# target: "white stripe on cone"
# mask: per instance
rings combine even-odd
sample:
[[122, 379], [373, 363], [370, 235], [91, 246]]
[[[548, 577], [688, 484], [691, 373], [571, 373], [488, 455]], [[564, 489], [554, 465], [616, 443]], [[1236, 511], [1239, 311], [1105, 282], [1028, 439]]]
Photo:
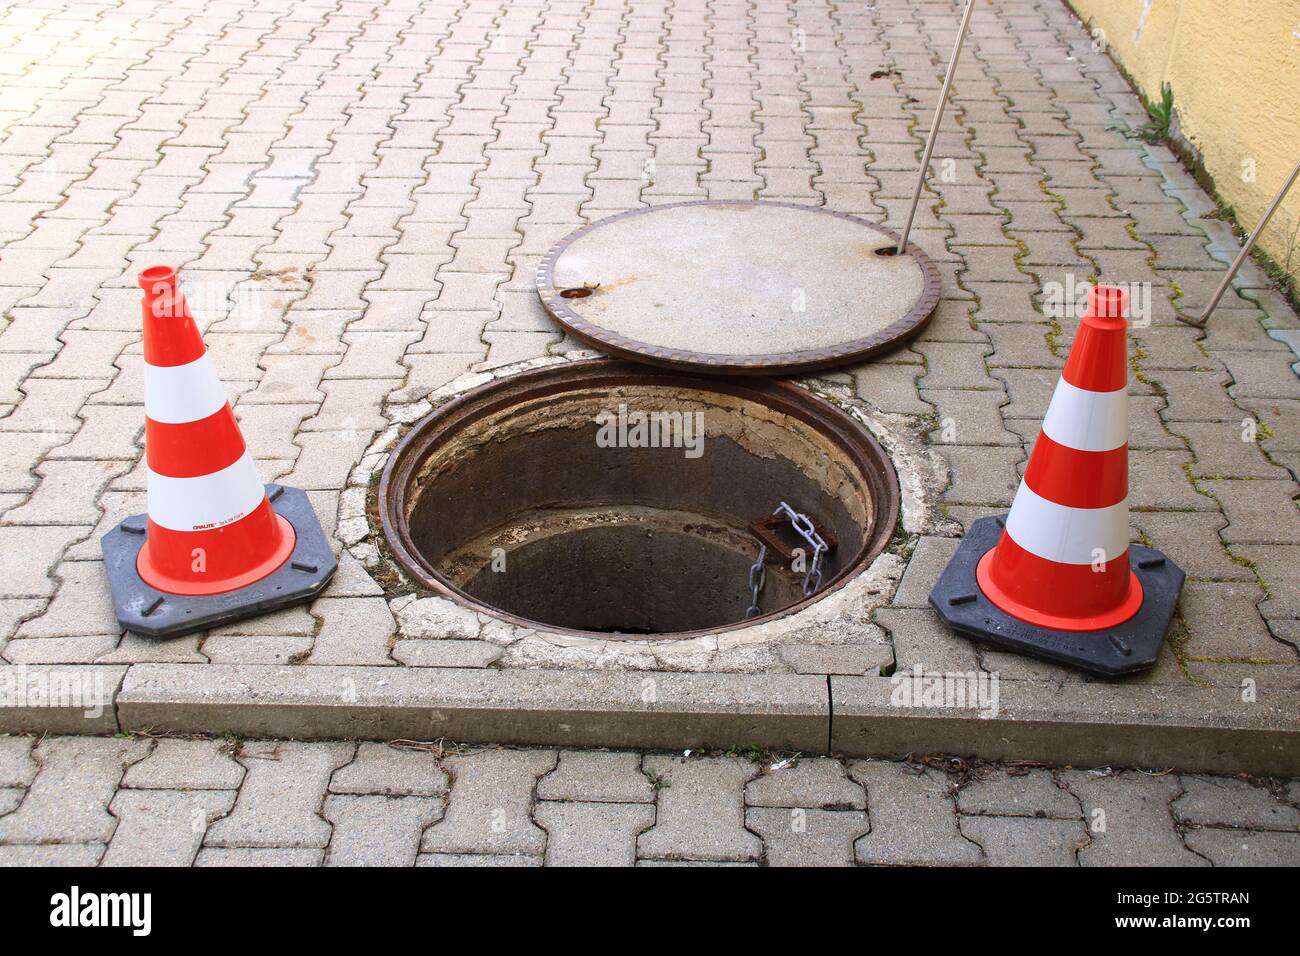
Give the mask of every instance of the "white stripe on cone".
[[1108, 561], [1119, 557], [1129, 546], [1127, 499], [1108, 507], [1092, 509], [1070, 507], [1053, 502], [1038, 495], [1023, 480], [1014, 499], [1006, 523], [1006, 531], [1019, 546], [1043, 559], [1059, 563], [1081, 565], [1092, 564], [1099, 556], [1095, 549], [1101, 549], [1100, 560]]
[[250, 454], [246, 451], [238, 460], [228, 467], [204, 476], [181, 478], [159, 475], [147, 469], [148, 509], [149, 517], [157, 524], [169, 530], [185, 532], [204, 530], [229, 524], [251, 513], [262, 501], [265, 491]]
[[197, 360], [181, 366], [155, 366], [145, 363], [145, 412], [147, 417], [158, 423], [181, 424], [199, 421], [209, 417], [223, 408], [227, 401], [226, 394], [207, 352]]
[[1056, 443], [1080, 451], [1100, 452], [1113, 450], [1126, 444], [1128, 424], [1127, 388], [1109, 392], [1098, 392], [1081, 389], [1069, 383], [1062, 377], [1058, 381], [1041, 428]]

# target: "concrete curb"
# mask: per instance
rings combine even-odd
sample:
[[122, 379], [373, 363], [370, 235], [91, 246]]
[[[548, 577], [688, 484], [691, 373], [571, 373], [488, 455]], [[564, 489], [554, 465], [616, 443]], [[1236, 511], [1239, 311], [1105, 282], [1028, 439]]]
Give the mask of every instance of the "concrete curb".
[[25, 732], [57, 734], [112, 734], [120, 729], [114, 703], [119, 693], [128, 669], [127, 665], [19, 665], [0, 665], [0, 733]]
[[1263, 694], [1256, 703], [1243, 703], [1239, 689], [1109, 684], [1053, 684], [1001, 681], [997, 718], [981, 718], [975, 710], [892, 706], [890, 678], [831, 677], [832, 724], [831, 749], [847, 755], [900, 756], [910, 753], [949, 753], [998, 760], [1031, 760], [1084, 767], [1129, 766], [1223, 773], [1248, 772], [1289, 777], [1300, 775], [1300, 703], [1291, 692]]
[[998, 717], [983, 718], [976, 709], [908, 708], [891, 704], [894, 683], [888, 678], [766, 675], [604, 671], [514, 670], [186, 664], [0, 666], [0, 692], [22, 677], [31, 687], [97, 681], [111, 701], [96, 713], [79, 698], [54, 705], [0, 698], [0, 733], [106, 734], [122, 731], [306, 739], [446, 739], [526, 745], [655, 749], [756, 746], [777, 750], [882, 757], [935, 753], [1080, 766], [1174, 767], [1190, 771], [1300, 776], [1300, 701], [1278, 693], [1246, 705], [1236, 690], [1104, 684], [1059, 685], [1001, 681]]
[[144, 664], [130, 668], [116, 703], [122, 729], [302, 738], [438, 739], [536, 745], [632, 747], [660, 749], [747, 744], [809, 752], [824, 751], [828, 737], [828, 704], [825, 678], [817, 676], [514, 670]]

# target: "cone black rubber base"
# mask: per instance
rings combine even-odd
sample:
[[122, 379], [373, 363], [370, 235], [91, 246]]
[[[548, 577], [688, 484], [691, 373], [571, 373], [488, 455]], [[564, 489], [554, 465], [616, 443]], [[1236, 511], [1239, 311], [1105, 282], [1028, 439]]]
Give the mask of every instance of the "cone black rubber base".
[[1129, 550], [1131, 567], [1143, 587], [1143, 602], [1137, 614], [1119, 626], [1096, 631], [1066, 631], [1040, 628], [1013, 617], [996, 607], [981, 591], [976, 581], [976, 568], [983, 555], [998, 544], [1005, 517], [987, 517], [973, 523], [929, 596], [929, 602], [948, 626], [980, 642], [1108, 676], [1118, 676], [1146, 669], [1155, 663], [1172, 619], [1185, 576], [1182, 570], [1159, 551], [1132, 544]]
[[291, 523], [297, 536], [291, 556], [275, 572], [249, 586], [221, 594], [202, 596], [173, 595], [150, 587], [137, 573], [137, 556], [146, 539], [147, 515], [129, 516], [102, 537], [101, 544], [118, 621], [129, 630], [149, 637], [168, 638], [199, 631], [311, 600], [325, 587], [337, 568], [336, 559], [305, 492], [270, 483], [265, 488], [273, 510]]

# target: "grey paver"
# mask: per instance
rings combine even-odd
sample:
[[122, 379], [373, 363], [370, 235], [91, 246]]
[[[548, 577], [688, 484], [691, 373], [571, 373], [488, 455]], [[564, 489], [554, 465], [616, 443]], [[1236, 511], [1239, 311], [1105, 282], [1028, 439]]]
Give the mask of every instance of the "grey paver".
[[540, 855], [545, 849], [545, 834], [530, 818], [530, 808], [537, 779], [555, 767], [557, 757], [554, 751], [494, 749], [445, 759], [442, 763], [452, 776], [452, 789], [447, 811], [442, 820], [425, 832], [420, 848], [423, 853]]
[[122, 783], [127, 787], [145, 789], [207, 789], [216, 790], [237, 789], [244, 777], [246, 771], [233, 757], [230, 746], [224, 740], [192, 740], [163, 738], [156, 741], [150, 755], [129, 768]]
[[793, 765], [767, 771], [749, 783], [745, 791], [745, 802], [748, 807], [791, 807], [834, 810], [866, 809], [865, 795], [861, 787], [849, 779], [842, 764], [837, 760], [826, 758], [803, 758]]
[[928, 537], [922, 537], [918, 542], [901, 583], [894, 596], [894, 605], [901, 607], [928, 607], [928, 595], [955, 552], [960, 542], [956, 539]]
[[1294, 481], [1260, 480], [1205, 480], [1200, 484], [1220, 501], [1230, 523], [1220, 534], [1227, 544], [1292, 543], [1300, 539], [1300, 513], [1293, 501], [1300, 490]]
[[897, 865], [970, 865], [980, 863], [982, 856], [979, 846], [964, 838], [958, 828], [956, 810], [949, 780], [944, 774], [929, 769], [917, 770], [906, 765], [864, 760], [850, 765], [850, 776], [866, 788], [872, 831], [855, 842], [855, 850], [858, 863]]
[[1026, 773], [1016, 774], [1000, 771], [991, 773], [962, 787], [957, 796], [958, 809], [964, 814], [1075, 819], [1081, 817], [1081, 809], [1077, 799], [1067, 790], [1057, 785], [1050, 771], [1043, 769], [1033, 769]]
[[32, 752], [40, 768], [21, 806], [14, 812], [0, 819], [0, 844], [31, 843], [107, 843], [119, 823], [108, 811], [108, 807], [128, 765], [148, 752], [148, 741], [96, 738], [60, 737], [44, 739]]
[[1300, 833], [1285, 833], [1262, 831], [1211, 829], [1190, 830], [1185, 836], [1188, 847], [1217, 866], [1296, 866], [1300, 858]]
[[229, 791], [196, 790], [187, 792], [168, 790], [123, 790], [114, 797], [109, 809], [120, 821], [102, 861], [104, 866], [189, 866], [193, 861], [210, 823], [230, 810], [235, 801], [235, 792]]
[[538, 782], [537, 795], [540, 800], [562, 800], [592, 802], [630, 803], [653, 803], [655, 796], [650, 781], [641, 770], [641, 754], [628, 752], [566, 751], [560, 753], [557, 767]]
[[1244, 780], [1231, 778], [1183, 775], [1181, 779], [1185, 792], [1172, 803], [1173, 815], [1183, 824], [1198, 826], [1242, 827], [1295, 832], [1300, 829], [1300, 809], [1282, 802], [1267, 789]]
[[859, 810], [832, 810], [767, 807], [752, 807], [746, 811], [746, 823], [749, 829], [759, 834], [763, 840], [768, 866], [854, 866], [854, 841], [870, 830], [867, 814]]
[[639, 803], [540, 801], [534, 813], [535, 819], [548, 832], [545, 861], [547, 866], [632, 866], [636, 859], [637, 836], [655, 821], [655, 809], [651, 804]]
[[237, 759], [247, 770], [235, 807], [228, 816], [212, 824], [204, 841], [205, 846], [230, 847], [324, 847], [329, 841], [331, 828], [319, 815], [331, 773], [351, 759], [355, 745], [338, 743], [261, 742], [244, 746]]
[[429, 750], [399, 747], [386, 744], [362, 742], [352, 762], [336, 771], [331, 780], [329, 788], [332, 794], [365, 794], [431, 796], [445, 795], [448, 788], [448, 777], [438, 764], [436, 755]]
[[961, 832], [982, 847], [989, 866], [1077, 866], [1076, 852], [1089, 841], [1081, 821], [1017, 817], [981, 816], [964, 816], [961, 820]]
[[104, 854], [105, 847], [101, 844], [66, 843], [62, 844], [28, 845], [0, 845], [0, 866], [11, 867], [88, 867], [97, 865]]
[[658, 816], [655, 826], [641, 835], [637, 848], [638, 857], [644, 859], [679, 859], [721, 861], [741, 861], [757, 859], [762, 851], [759, 839], [744, 829], [743, 791], [747, 782], [757, 774], [758, 767], [745, 761], [727, 757], [683, 758], [673, 757], [653, 757], [645, 759], [644, 768], [658, 782]]
[[537, 867], [543, 865], [542, 857], [523, 854], [469, 854], [423, 853], [418, 856], [416, 865], [423, 867]]
[[0, 816], [10, 813], [18, 807], [26, 793], [25, 788], [15, 787], [5, 787], [0, 789]]
[[240, 867], [294, 867], [319, 865], [323, 856], [323, 849], [280, 847], [240, 848], [204, 847], [199, 852], [195, 862], [195, 866]]
[[1184, 846], [1173, 826], [1170, 803], [1179, 793], [1179, 781], [1173, 776], [1152, 776], [1130, 770], [1116, 775], [1096, 774], [1084, 771], [1063, 771], [1060, 779], [1081, 801], [1090, 843], [1079, 851], [1079, 862], [1086, 866], [1135, 865], [1196, 866], [1205, 863]]
[[25, 786], [31, 783], [38, 768], [30, 753], [35, 742], [34, 738], [22, 736], [0, 736], [0, 786], [7, 787]]
[[445, 801], [440, 797], [352, 796], [332, 795], [325, 801], [324, 816], [334, 827], [325, 861], [328, 866], [412, 866], [417, 858], [421, 833], [442, 815]]

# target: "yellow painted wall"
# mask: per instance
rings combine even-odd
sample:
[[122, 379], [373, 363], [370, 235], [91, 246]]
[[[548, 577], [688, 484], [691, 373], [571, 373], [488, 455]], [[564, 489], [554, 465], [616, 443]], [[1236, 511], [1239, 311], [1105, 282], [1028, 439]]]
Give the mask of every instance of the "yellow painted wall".
[[[1223, 201], [1234, 209], [1244, 230], [1253, 230], [1267, 204], [1300, 158], [1300, 0], [1067, 0], [1081, 20], [1104, 31], [1104, 42], [1147, 98], [1158, 103], [1162, 81], [1171, 83], [1182, 136], [1197, 150]], [[1284, 266], [1300, 216], [1300, 187], [1297, 183], [1261, 238], [1259, 247]], [[1299, 246], [1291, 254], [1290, 271], [1300, 268]], [[1243, 173], [1254, 160], [1255, 182], [1244, 181]]]

